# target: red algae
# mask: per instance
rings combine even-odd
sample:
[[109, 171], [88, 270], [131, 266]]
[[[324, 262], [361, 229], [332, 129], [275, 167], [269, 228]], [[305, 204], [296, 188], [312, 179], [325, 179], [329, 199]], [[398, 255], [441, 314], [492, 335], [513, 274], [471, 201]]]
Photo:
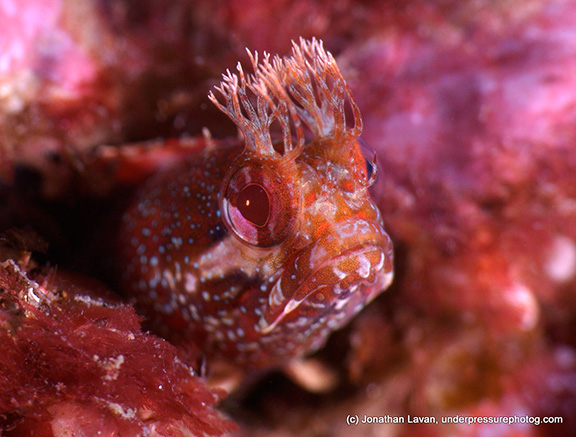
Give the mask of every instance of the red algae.
[[[7, 261], [0, 264], [0, 315], [0, 428], [8, 435], [35, 434], [41, 432], [56, 436], [73, 434], [94, 435], [101, 434], [152, 435], [221, 435], [233, 426], [212, 408], [219, 396], [208, 389], [173, 346], [161, 339], [140, 331], [140, 319], [132, 308], [97, 297], [99, 292], [80, 288], [81, 279], [53, 272], [34, 281], [13, 262]], [[74, 287], [65, 286], [72, 281]]]

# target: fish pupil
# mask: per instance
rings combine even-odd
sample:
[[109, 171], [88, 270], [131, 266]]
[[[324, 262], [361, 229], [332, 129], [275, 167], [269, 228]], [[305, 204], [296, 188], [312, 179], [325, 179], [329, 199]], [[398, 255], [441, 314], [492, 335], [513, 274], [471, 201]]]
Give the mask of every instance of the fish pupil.
[[253, 225], [261, 227], [266, 225], [269, 219], [270, 213], [270, 200], [267, 191], [259, 184], [249, 184], [237, 195], [235, 206], [246, 220], [253, 224]]
[[371, 162], [366, 158], [365, 158], [367, 177], [367, 179], [370, 180], [375, 171], [375, 169], [373, 163]]

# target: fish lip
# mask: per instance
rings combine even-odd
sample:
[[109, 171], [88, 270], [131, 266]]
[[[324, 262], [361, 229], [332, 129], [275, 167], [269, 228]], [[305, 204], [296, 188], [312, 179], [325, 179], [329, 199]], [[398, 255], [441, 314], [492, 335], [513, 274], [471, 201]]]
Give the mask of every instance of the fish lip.
[[[335, 255], [327, 256], [319, 261], [316, 268], [312, 271], [286, 296], [281, 287], [282, 280], [287, 278], [293, 269], [284, 271], [271, 289], [268, 301], [268, 310], [274, 307], [272, 318], [266, 316], [267, 310], [262, 314], [257, 325], [262, 334], [269, 334], [287, 315], [291, 313], [318, 291], [320, 287], [313, 288], [304, 295], [297, 299], [293, 298], [305, 287], [324, 269], [346, 257], [360, 256], [376, 250], [381, 252], [381, 259], [376, 265], [370, 264], [368, 273], [364, 276], [357, 277], [346, 287], [346, 291], [335, 292], [335, 287], [331, 290], [330, 295], [334, 302], [328, 302], [323, 311], [320, 307], [319, 314], [331, 309], [335, 306], [338, 311], [345, 307], [354, 294], [361, 292], [361, 287], [374, 288], [369, 293], [358, 295], [359, 303], [366, 305], [377, 295], [388, 287], [393, 278], [393, 269], [386, 270], [387, 258], [391, 262], [393, 257], [392, 242], [383, 230], [378, 236], [350, 241], [350, 245], [344, 244], [345, 248], [341, 250]], [[367, 280], [373, 273], [374, 277], [373, 281]], [[344, 275], [340, 280], [349, 275]]]

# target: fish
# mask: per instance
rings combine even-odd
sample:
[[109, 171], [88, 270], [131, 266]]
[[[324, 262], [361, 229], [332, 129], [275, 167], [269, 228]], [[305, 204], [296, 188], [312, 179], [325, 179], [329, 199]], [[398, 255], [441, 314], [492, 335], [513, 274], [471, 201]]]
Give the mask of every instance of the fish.
[[391, 284], [393, 277], [393, 245], [370, 190], [380, 175], [375, 156], [365, 152], [360, 137], [363, 128], [360, 111], [331, 53], [325, 50], [320, 39], [294, 41], [289, 57], [248, 51], [253, 73], [247, 74], [240, 62], [234, 73], [227, 69], [220, 84], [209, 93], [210, 100], [236, 124], [240, 136], [234, 141], [221, 141], [150, 177], [129, 201], [121, 217], [118, 246], [121, 269], [120, 289], [136, 300], [138, 309], [168, 336], [198, 346], [207, 359], [227, 360], [242, 368], [264, 368], [278, 366], [322, 348], [331, 333], [347, 324], [358, 312]]

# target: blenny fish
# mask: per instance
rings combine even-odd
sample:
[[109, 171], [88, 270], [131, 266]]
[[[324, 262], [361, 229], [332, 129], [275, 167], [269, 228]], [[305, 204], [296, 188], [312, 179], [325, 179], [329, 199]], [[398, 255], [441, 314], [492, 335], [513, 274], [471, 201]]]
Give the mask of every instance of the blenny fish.
[[362, 129], [360, 111], [332, 55], [324, 49], [321, 40], [301, 40], [293, 45], [290, 57], [249, 54], [254, 72], [246, 75], [239, 62], [236, 73], [226, 72], [220, 85], [208, 95], [212, 102], [236, 124], [242, 141], [223, 142], [192, 155], [171, 168], [149, 178], [122, 215], [120, 238], [123, 290], [135, 297], [144, 314], [176, 335], [199, 346], [207, 356], [230, 360], [238, 365], [257, 368], [278, 365], [321, 348], [331, 332], [343, 326], [373, 298], [388, 287], [393, 277], [393, 250], [380, 213], [368, 190], [378, 175], [374, 156], [364, 156], [359, 139]]

